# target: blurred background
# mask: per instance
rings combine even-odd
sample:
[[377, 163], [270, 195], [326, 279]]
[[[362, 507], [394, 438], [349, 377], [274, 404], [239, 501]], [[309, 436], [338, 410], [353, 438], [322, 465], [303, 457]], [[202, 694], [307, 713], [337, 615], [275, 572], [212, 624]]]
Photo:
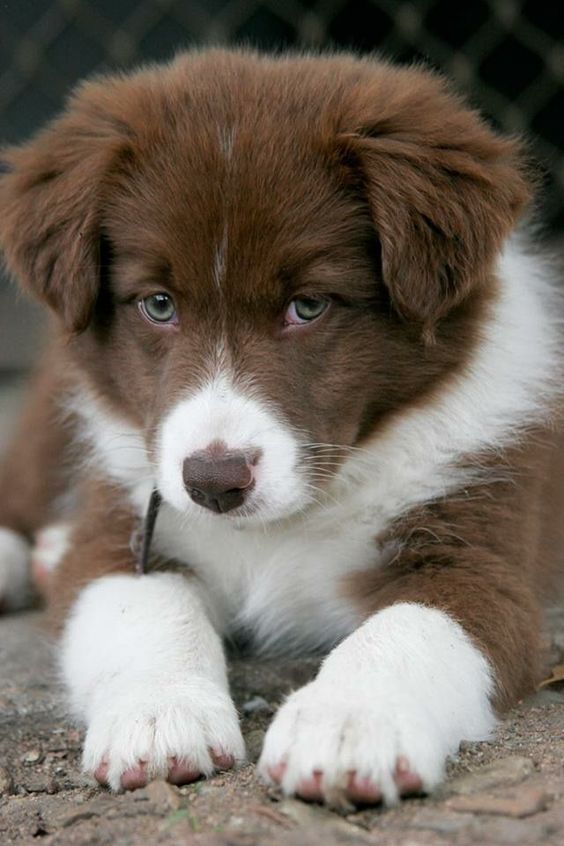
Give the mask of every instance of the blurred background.
[[[378, 51], [401, 63], [420, 59], [445, 72], [496, 127], [528, 135], [544, 176], [544, 189], [538, 214], [545, 240], [557, 239], [564, 230], [564, 8], [562, 0], [414, 0], [185, 0], [0, 0], [0, 144], [19, 142], [59, 111], [67, 93], [79, 79], [95, 71], [128, 68], [141, 61], [166, 59], [182, 48], [206, 44], [245, 44], [277, 50], [296, 46], [350, 48], [362, 52]], [[23, 301], [7, 278], [0, 274], [0, 371], [6, 375], [27, 369], [41, 344], [42, 324], [37, 308]]]

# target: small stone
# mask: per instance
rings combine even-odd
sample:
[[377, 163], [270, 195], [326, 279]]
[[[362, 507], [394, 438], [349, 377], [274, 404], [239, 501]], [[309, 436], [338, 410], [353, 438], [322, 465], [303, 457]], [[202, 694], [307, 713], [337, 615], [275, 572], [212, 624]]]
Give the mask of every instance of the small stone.
[[40, 763], [43, 759], [43, 755], [42, 751], [38, 748], [33, 748], [24, 754], [20, 759], [23, 764], [30, 765], [36, 764]]
[[364, 833], [360, 828], [324, 806], [320, 806], [293, 799], [285, 799], [277, 805], [277, 812], [287, 817], [302, 828], [325, 832], [329, 834], [339, 836], [344, 835], [348, 842], [355, 842], [359, 841], [364, 842]]
[[245, 714], [263, 713], [273, 713], [273, 708], [262, 696], [256, 696], [243, 704], [242, 709]]
[[86, 807], [79, 809], [73, 809], [64, 816], [61, 821], [61, 826], [64, 828], [69, 827], [79, 822], [91, 819], [94, 817], [98, 816], [98, 812], [93, 808], [87, 808]]
[[260, 756], [262, 749], [265, 735], [265, 731], [257, 729], [250, 732], [245, 736], [245, 740], [248, 760], [253, 763], [257, 762]]
[[518, 756], [510, 756], [493, 762], [472, 772], [455, 778], [447, 782], [440, 791], [440, 795], [448, 795], [452, 794], [463, 795], [485, 792], [499, 786], [512, 785], [518, 784], [534, 772], [534, 764], [531, 759]]
[[174, 811], [179, 809], [181, 805], [181, 800], [177, 790], [170, 784], [163, 780], [157, 780], [149, 783], [145, 789], [145, 793], [151, 802], [163, 809]]
[[517, 790], [507, 791], [502, 794], [494, 796], [486, 793], [457, 796], [448, 801], [448, 806], [454, 811], [482, 814], [491, 814], [519, 818], [531, 816], [546, 809], [550, 798], [546, 792], [539, 788], [530, 788], [524, 787]]
[[64, 828], [96, 817], [108, 818], [111, 806], [111, 802], [106, 795], [95, 796], [92, 800], [83, 803], [77, 808], [72, 808], [64, 811], [59, 820], [59, 825]]
[[46, 793], [51, 795], [58, 792], [58, 788], [56, 782], [51, 777], [43, 776], [39, 776], [39, 777], [29, 780], [25, 784], [25, 788], [28, 793]]
[[456, 813], [443, 807], [439, 809], [432, 807], [425, 806], [418, 809], [410, 824], [415, 829], [426, 831], [431, 831], [443, 835], [451, 837], [468, 826], [474, 818], [469, 814], [463, 817], [462, 813]]
[[9, 771], [4, 767], [0, 767], [0, 796], [5, 796], [10, 794], [13, 790], [13, 780], [11, 775]]

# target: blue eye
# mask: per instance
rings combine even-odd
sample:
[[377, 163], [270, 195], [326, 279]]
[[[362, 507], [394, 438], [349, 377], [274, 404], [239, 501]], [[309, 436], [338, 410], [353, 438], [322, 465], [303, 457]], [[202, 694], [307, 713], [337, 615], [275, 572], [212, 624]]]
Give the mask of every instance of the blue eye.
[[285, 324], [298, 325], [310, 322], [318, 318], [327, 308], [330, 302], [326, 298], [316, 297], [298, 297], [291, 301], [287, 309], [285, 317]]
[[139, 302], [139, 306], [142, 313], [146, 319], [153, 323], [160, 324], [169, 324], [177, 322], [176, 309], [173, 299], [169, 294], [162, 292], [147, 296]]

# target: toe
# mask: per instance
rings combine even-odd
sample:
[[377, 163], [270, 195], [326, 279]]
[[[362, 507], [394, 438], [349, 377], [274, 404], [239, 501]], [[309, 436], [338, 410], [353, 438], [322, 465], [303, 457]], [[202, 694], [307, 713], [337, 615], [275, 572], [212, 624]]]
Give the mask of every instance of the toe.
[[354, 772], [350, 772], [348, 779], [346, 793], [349, 800], [356, 804], [372, 804], [379, 803], [382, 799], [382, 793], [379, 787], [367, 777], [360, 777]]
[[176, 757], [172, 757], [169, 762], [169, 767], [167, 779], [171, 784], [179, 785], [188, 784], [198, 779], [201, 775], [199, 769], [189, 762], [185, 760], [177, 759]]
[[285, 763], [279, 763], [267, 767], [267, 773], [271, 780], [276, 784], [280, 784], [284, 776], [287, 766]]
[[422, 788], [422, 782], [420, 777], [412, 771], [408, 760], [404, 755], [397, 758], [396, 769], [394, 775], [394, 779], [400, 794], [405, 795], [421, 792]]
[[223, 752], [218, 749], [211, 749], [210, 752], [212, 759], [216, 768], [220, 770], [230, 770], [234, 765], [234, 758], [231, 754]]
[[137, 765], [129, 768], [124, 771], [121, 776], [121, 787], [125, 790], [134, 790], [143, 787], [147, 784], [146, 762], [140, 761]]
[[299, 782], [295, 789], [295, 793], [301, 798], [308, 801], [315, 801], [322, 802], [324, 797], [322, 785], [322, 772], [316, 769], [309, 778], [303, 779]]
[[108, 761], [103, 760], [99, 765], [94, 772], [94, 778], [102, 785], [107, 784], [108, 768]]

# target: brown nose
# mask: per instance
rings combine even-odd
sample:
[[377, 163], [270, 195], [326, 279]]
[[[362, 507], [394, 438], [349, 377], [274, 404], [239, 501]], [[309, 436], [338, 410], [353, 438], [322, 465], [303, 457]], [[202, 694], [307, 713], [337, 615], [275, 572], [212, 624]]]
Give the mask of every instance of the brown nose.
[[183, 480], [187, 491], [194, 502], [217, 513], [224, 513], [242, 505], [248, 492], [253, 485], [254, 479], [252, 464], [242, 451], [224, 452], [216, 454], [204, 450], [192, 454], [183, 462]]

